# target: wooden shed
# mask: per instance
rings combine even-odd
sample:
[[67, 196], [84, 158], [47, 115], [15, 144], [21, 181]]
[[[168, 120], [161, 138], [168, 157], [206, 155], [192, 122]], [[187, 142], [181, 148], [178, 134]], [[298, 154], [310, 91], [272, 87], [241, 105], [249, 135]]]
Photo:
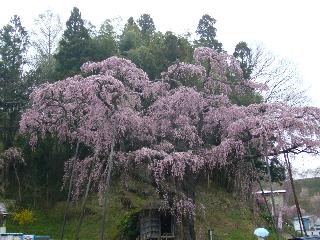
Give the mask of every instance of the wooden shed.
[[175, 226], [174, 219], [170, 212], [166, 210], [159, 210], [159, 207], [155, 206], [151, 207], [144, 208], [139, 215], [140, 229], [140, 233], [139, 240], [170, 240], [175, 239]]

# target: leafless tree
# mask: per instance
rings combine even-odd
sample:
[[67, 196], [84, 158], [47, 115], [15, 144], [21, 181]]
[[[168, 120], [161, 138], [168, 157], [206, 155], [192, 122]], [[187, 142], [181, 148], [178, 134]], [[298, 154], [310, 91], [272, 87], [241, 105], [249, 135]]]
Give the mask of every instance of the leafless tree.
[[46, 11], [38, 16], [34, 21], [35, 27], [32, 33], [33, 37], [32, 44], [35, 49], [36, 49], [38, 54], [42, 56], [52, 56], [57, 46], [62, 31], [62, 27], [60, 19], [58, 15], [54, 13], [50, 10], [46, 10]]
[[303, 81], [299, 73], [295, 64], [285, 59], [278, 58], [261, 44], [255, 44], [251, 49], [251, 60], [250, 64], [252, 68], [251, 78], [258, 82], [266, 84], [269, 88], [269, 90], [262, 93], [265, 101], [268, 102], [277, 102], [282, 101], [287, 103], [293, 106], [297, 106], [306, 105], [310, 102], [310, 100], [306, 93], [307, 88], [304, 86]]
[[33, 48], [33, 53], [34, 53], [32, 57], [31, 62], [33, 68], [41, 68], [44, 78], [50, 78], [50, 74], [52, 73], [54, 64], [54, 59], [53, 55], [58, 45], [59, 40], [61, 36], [62, 30], [62, 26], [59, 15], [55, 14], [51, 10], [47, 10], [38, 16], [34, 21], [34, 27], [32, 31], [31, 38], [31, 44]]

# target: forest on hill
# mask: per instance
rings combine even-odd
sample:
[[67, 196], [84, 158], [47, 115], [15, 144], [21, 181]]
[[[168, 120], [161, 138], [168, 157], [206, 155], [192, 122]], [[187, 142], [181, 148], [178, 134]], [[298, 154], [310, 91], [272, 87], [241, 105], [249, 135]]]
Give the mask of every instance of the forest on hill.
[[[237, 43], [233, 53], [226, 52], [217, 37], [216, 20], [206, 13], [201, 17], [194, 34], [178, 35], [169, 31], [164, 33], [157, 30], [150, 14], [143, 14], [137, 19], [130, 17], [121, 29], [115, 27], [109, 18], [98, 28], [82, 18], [80, 10], [75, 6], [63, 28], [58, 14], [48, 11], [35, 18], [34, 30], [27, 30], [23, 25], [19, 16], [14, 16], [0, 31], [0, 201], [6, 202], [16, 213], [27, 208], [26, 215], [33, 218], [29, 209], [42, 212], [51, 211], [65, 200], [61, 223], [61, 240], [64, 235], [78, 239], [86, 217], [92, 212], [92, 222], [101, 221], [100, 231], [95, 236], [105, 240], [109, 230], [107, 224], [116, 211], [113, 204], [121, 203], [128, 211], [122, 213], [124, 217], [123, 233], [115, 232], [115, 238], [136, 239], [136, 235], [127, 230], [132, 218], [146, 207], [140, 203], [155, 205], [171, 214], [176, 224], [175, 235], [178, 239], [202, 239], [198, 230], [209, 226], [200, 224], [197, 214], [202, 208], [201, 199], [206, 201], [204, 205], [217, 207], [223, 201], [214, 193], [223, 189], [229, 206], [237, 206], [236, 202], [229, 200], [231, 195], [241, 203], [251, 203], [253, 189], [263, 183], [282, 182], [286, 179], [293, 181], [291, 171], [291, 156], [301, 153], [317, 153], [320, 141], [319, 126], [320, 109], [306, 105], [307, 98], [298, 83], [297, 74], [291, 64], [275, 57], [261, 46], [250, 46], [244, 41]], [[130, 186], [134, 182], [147, 185], [146, 190], [136, 189], [144, 200], [135, 199]], [[68, 214], [72, 214], [74, 204], [80, 208], [76, 210], [79, 217], [73, 220], [73, 233], [68, 232]], [[240, 213], [235, 217], [231, 214], [236, 226], [227, 222], [233, 229], [238, 227]], [[207, 195], [217, 199], [218, 205], [207, 199], [204, 185], [209, 189]], [[266, 217], [266, 221], [278, 231], [276, 223]], [[250, 228], [247, 217], [243, 229]], [[131, 202], [137, 207], [132, 212]], [[246, 209], [242, 212], [248, 215], [250, 211]]]

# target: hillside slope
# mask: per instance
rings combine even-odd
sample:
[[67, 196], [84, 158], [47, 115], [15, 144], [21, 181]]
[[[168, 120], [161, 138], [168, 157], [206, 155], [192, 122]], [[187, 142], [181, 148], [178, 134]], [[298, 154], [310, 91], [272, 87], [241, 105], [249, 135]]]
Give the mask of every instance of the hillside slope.
[[[239, 240], [246, 240], [255, 239], [252, 234], [255, 227], [264, 226], [264, 222], [260, 219], [253, 219], [252, 213], [247, 206], [231, 194], [226, 192], [222, 189], [211, 187], [210, 189], [204, 188], [197, 188], [196, 199], [199, 204], [198, 206], [196, 220], [196, 229], [197, 239], [207, 239], [207, 235], [208, 229], [213, 229], [215, 236], [215, 240], [223, 239], [228, 240], [238, 239]], [[134, 235], [137, 230], [137, 212], [144, 206], [154, 200], [156, 196], [148, 186], [140, 183], [130, 183], [129, 191], [124, 191], [117, 185], [113, 187], [111, 198], [109, 204], [106, 234], [109, 239], [120, 239], [124, 232], [127, 236], [122, 239], [135, 239], [128, 237]], [[50, 235], [56, 240], [59, 236], [63, 216], [64, 202], [60, 202], [50, 209], [44, 210], [34, 209], [36, 220], [34, 223], [28, 226], [19, 226], [11, 220], [8, 221], [7, 228], [8, 232], [17, 232], [34, 233], [42, 235]], [[80, 237], [82, 239], [98, 239], [100, 227], [101, 212], [101, 208], [96, 197], [92, 196], [87, 206], [86, 215]], [[65, 239], [74, 239], [74, 235], [80, 213], [78, 205], [73, 205], [70, 212], [66, 228]]]
[[[295, 187], [302, 210], [303, 209], [304, 209], [306, 214], [311, 214], [316, 215], [320, 217], [320, 177], [315, 177], [317, 178], [309, 178], [296, 180], [294, 181]], [[289, 192], [289, 199], [288, 197], [289, 204], [293, 205], [293, 196], [291, 192]]]

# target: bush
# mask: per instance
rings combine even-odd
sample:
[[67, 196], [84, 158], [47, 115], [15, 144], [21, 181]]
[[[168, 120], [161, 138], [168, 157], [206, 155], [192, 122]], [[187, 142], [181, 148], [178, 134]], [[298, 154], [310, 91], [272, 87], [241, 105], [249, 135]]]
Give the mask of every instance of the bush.
[[17, 222], [18, 222], [19, 225], [25, 225], [33, 223], [35, 220], [35, 219], [34, 215], [32, 211], [28, 209], [23, 209], [23, 210], [13, 213], [13, 220]]

